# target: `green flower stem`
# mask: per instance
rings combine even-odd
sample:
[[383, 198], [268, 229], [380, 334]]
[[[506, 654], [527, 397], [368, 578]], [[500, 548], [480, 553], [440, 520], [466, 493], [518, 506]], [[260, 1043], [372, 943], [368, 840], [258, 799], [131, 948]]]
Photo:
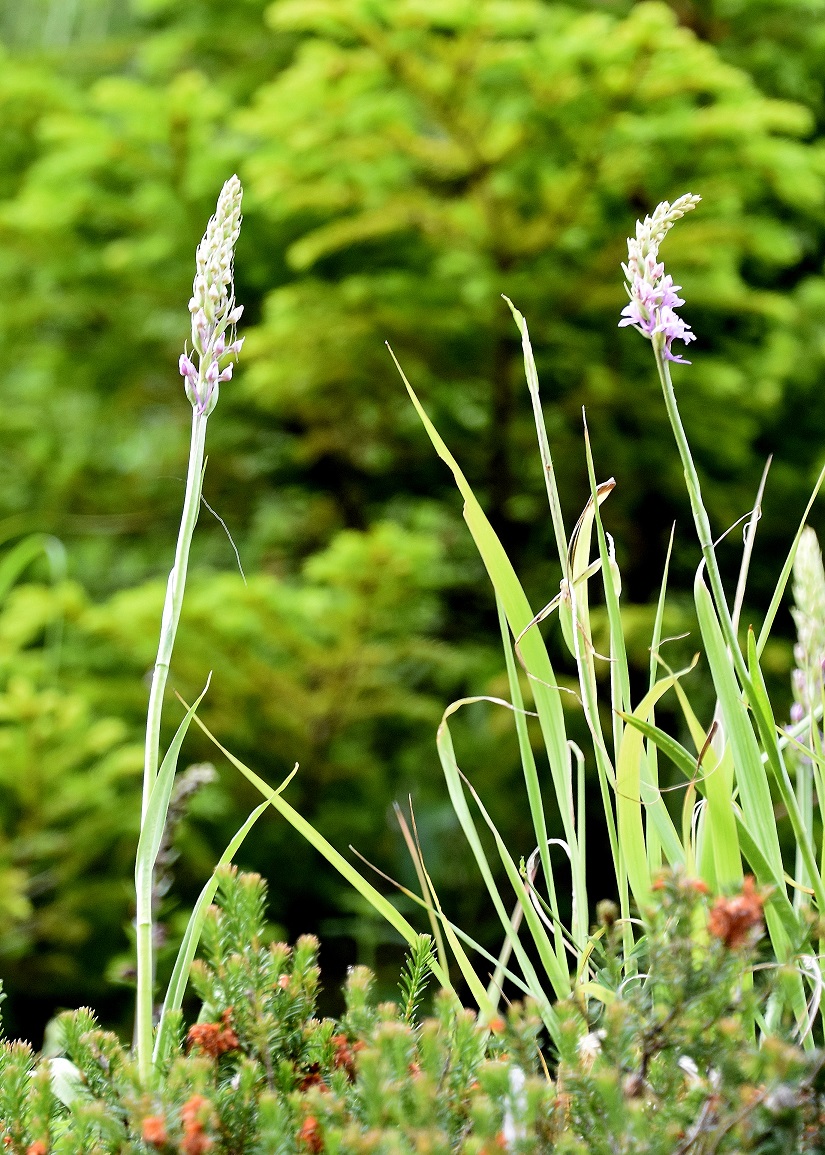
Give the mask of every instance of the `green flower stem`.
[[735, 668], [744, 688], [749, 684], [750, 678], [740, 647], [727, 602], [716, 557], [710, 523], [703, 503], [699, 479], [679, 412], [668, 363], [663, 354], [664, 341], [661, 334], [656, 334], [652, 342], [668, 415], [678, 448], [683, 467], [697, 534], [709, 577], [722, 631], [732, 656]]
[[[145, 820], [150, 795], [158, 774], [160, 734], [164, 694], [183, 601], [191, 541], [199, 513], [203, 472], [207, 416], [193, 409], [193, 417], [187, 483], [174, 563], [168, 581], [162, 617], [157, 657], [153, 672], [147, 716], [142, 807], [142, 825]], [[152, 895], [150, 882], [149, 893], [137, 893], [137, 983], [136, 1038], [139, 1072], [145, 1084], [152, 1073], [154, 971]]]
[[191, 541], [198, 517], [200, 504], [207, 417], [193, 410], [193, 417], [187, 483], [174, 563], [169, 576], [162, 618], [158, 650], [152, 680], [147, 717], [143, 788], [142, 817], [145, 817], [150, 793], [158, 772], [160, 732], [163, 698], [177, 629], [183, 601]]

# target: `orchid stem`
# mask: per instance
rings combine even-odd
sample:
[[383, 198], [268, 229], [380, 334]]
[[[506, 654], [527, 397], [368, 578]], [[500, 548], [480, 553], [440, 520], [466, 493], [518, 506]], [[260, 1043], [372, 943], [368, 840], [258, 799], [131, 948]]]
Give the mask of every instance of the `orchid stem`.
[[748, 671], [740, 647], [727, 602], [715, 552], [711, 528], [702, 497], [701, 486], [679, 411], [670, 373], [669, 365], [664, 355], [664, 341], [661, 334], [656, 334], [652, 342], [667, 411], [682, 463], [697, 535], [707, 570], [723, 633], [730, 650], [737, 673], [744, 687], [750, 682]]
[[[149, 800], [158, 772], [160, 736], [164, 694], [183, 601], [191, 543], [199, 512], [202, 484], [207, 416], [193, 409], [192, 429], [186, 490], [174, 562], [167, 584], [156, 663], [153, 672], [147, 714], [141, 824], [145, 821]], [[151, 1076], [153, 1043], [154, 987], [154, 938], [153, 881], [150, 877], [147, 894], [145, 882], [138, 884], [136, 930], [137, 971], [136, 1042], [140, 1078], [145, 1085]]]

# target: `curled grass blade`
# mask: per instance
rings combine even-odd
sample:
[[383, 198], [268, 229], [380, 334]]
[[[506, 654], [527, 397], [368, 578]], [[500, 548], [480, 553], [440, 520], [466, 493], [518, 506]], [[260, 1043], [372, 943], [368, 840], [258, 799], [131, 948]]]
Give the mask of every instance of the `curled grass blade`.
[[[532, 964], [512, 926], [509, 915], [503, 902], [466, 800], [462, 783], [463, 777], [458, 767], [447, 718], [462, 706], [478, 699], [464, 699], [451, 705], [445, 713], [438, 730], [437, 747], [453, 808], [472, 851], [506, 937], [510, 944], [528, 983], [540, 990], [541, 986]], [[569, 995], [569, 978], [566, 968], [558, 959], [542, 927], [541, 930], [542, 942], [537, 944], [542, 961], [558, 999]], [[516, 872], [516, 896], [523, 899], [524, 891]], [[532, 934], [534, 928], [525, 909], [525, 914]], [[476, 791], [469, 787], [477, 801]], [[498, 845], [500, 840], [494, 830]], [[482, 812], [489, 823], [486, 812]], [[545, 943], [548, 949], [543, 951]]]
[[[501, 860], [518, 900], [521, 904], [534, 943], [556, 994], [558, 998], [568, 997], [571, 992], [570, 975], [559, 967], [550, 940], [532, 902], [518, 870], [489, 814], [475, 790], [463, 774], [456, 770], [470, 792], [481, 814], [493, 835]], [[577, 956], [581, 955], [587, 943], [578, 945]], [[525, 976], [530, 982], [529, 973], [525, 971]]]
[[[583, 419], [586, 456], [591, 493], [591, 501], [598, 542], [604, 592], [610, 632], [611, 692], [613, 716], [618, 725], [614, 740], [614, 758], [618, 760], [621, 741], [621, 722], [619, 716], [622, 710], [631, 708], [629, 673], [619, 599], [621, 586], [618, 568], [612, 550], [609, 546], [601, 515], [600, 506], [604, 499], [601, 495], [604, 487], [597, 484], [593, 459], [586, 419]], [[615, 484], [607, 483], [611, 491]]]
[[745, 594], [747, 579], [755, 541], [757, 528], [762, 515], [762, 504], [766, 483], [772, 460], [772, 456], [768, 456], [760, 481], [752, 511], [747, 521], [745, 532], [743, 553], [734, 601], [732, 620], [734, 630], [738, 632], [739, 622]]

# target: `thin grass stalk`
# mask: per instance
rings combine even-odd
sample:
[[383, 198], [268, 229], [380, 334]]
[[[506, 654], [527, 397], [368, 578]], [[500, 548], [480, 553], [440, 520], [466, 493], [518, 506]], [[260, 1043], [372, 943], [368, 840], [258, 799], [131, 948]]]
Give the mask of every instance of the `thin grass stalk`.
[[502, 296], [512, 314], [521, 335], [525, 372], [536, 428], [540, 454], [553, 527], [563, 577], [569, 580], [567, 560], [567, 538], [552, 458], [541, 403], [538, 377], [526, 320], [508, 297]]
[[[421, 854], [418, 846], [413, 838], [400, 806], [397, 801], [393, 803], [394, 812], [414, 867], [421, 892], [421, 898], [427, 910], [436, 950], [438, 961], [445, 973], [449, 971], [449, 962], [446, 952], [437, 916], [431, 905], [427, 900], [428, 888]], [[410, 813], [413, 814], [411, 796], [410, 798]]]
[[548, 835], [541, 788], [527, 730], [527, 723], [505, 610], [497, 594], [497, 608], [515, 721], [524, 777], [537, 845], [551, 908], [556, 920], [556, 953], [562, 966], [565, 958], [564, 945], [559, 927], [560, 921], [553, 870], [549, 855]]

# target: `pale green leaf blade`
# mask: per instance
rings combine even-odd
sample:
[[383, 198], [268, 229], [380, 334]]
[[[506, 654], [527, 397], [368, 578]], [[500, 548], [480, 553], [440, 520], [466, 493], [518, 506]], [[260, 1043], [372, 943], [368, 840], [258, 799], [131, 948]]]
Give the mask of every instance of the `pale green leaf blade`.
[[202, 889], [194, 906], [178, 951], [161, 1012], [156, 1038], [153, 1059], [154, 1064], [164, 1061], [170, 1041], [168, 1027], [170, 1014], [180, 1010], [188, 981], [190, 969], [196, 953], [207, 911], [217, 890], [219, 882], [219, 870], [224, 866], [229, 865], [256, 821], [271, 804], [266, 801], [253, 810], [233, 837], [218, 861], [212, 875]]

